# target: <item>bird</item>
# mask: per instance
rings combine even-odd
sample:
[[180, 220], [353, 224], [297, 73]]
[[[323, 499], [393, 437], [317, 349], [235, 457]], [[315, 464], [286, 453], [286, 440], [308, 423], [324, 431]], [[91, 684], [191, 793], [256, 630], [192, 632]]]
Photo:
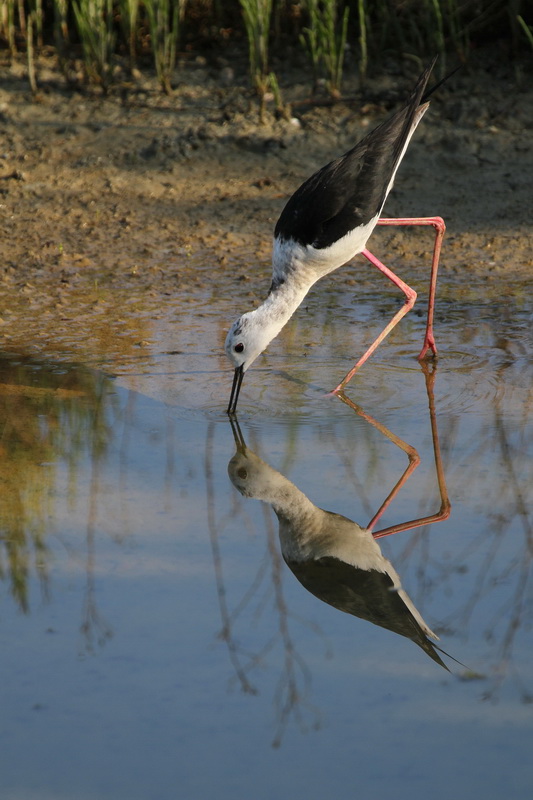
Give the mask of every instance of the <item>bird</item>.
[[234, 427], [233, 432], [237, 451], [228, 463], [228, 474], [235, 488], [244, 496], [259, 499], [271, 505], [278, 519], [281, 550], [284, 561], [300, 583], [312, 594], [324, 602], [340, 610], [406, 637], [415, 643], [435, 662], [449, 671], [439, 652], [457, 661], [430, 640], [439, 638], [429, 627], [402, 586], [400, 578], [392, 564], [383, 554], [370, 529], [364, 528], [345, 516], [319, 508], [296, 486], [247, 447], [239, 429]]
[[299, 306], [310, 289], [319, 279], [340, 267], [360, 252], [405, 293], [405, 303], [356, 364], [332, 392], [339, 393], [389, 332], [414, 305], [417, 293], [366, 249], [366, 244], [376, 225], [432, 225], [435, 233], [425, 338], [419, 359], [423, 359], [430, 349], [433, 356], [438, 355], [433, 330], [433, 315], [438, 265], [445, 225], [441, 217], [400, 218], [396, 219], [381, 218], [382, 210], [413, 133], [429, 106], [428, 97], [454, 73], [448, 75], [426, 92], [426, 87], [437, 57], [422, 72], [405, 104], [343, 155], [320, 169], [304, 182], [288, 200], [275, 226], [272, 256], [272, 279], [268, 296], [259, 307], [240, 316], [230, 327], [225, 342], [225, 351], [234, 369], [233, 383], [227, 413], [235, 414], [244, 374], [257, 357], [279, 333]]

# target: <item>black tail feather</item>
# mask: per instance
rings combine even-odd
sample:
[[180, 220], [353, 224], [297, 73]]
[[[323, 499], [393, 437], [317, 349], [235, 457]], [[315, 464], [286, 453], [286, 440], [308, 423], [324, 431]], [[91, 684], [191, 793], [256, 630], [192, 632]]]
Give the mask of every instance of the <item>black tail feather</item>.
[[[453, 76], [462, 66], [460, 63], [458, 66], [449, 73], [443, 78], [438, 81], [425, 92], [421, 99], [421, 103], [426, 102], [429, 97], [439, 88]], [[436, 55], [431, 64], [431, 69], [432, 69], [437, 59]]]
[[[456, 663], [468, 670], [469, 669], [465, 664], [454, 657], [437, 645], [431, 642], [432, 647], [439, 652]], [[448, 667], [444, 665], [447, 670], [450, 671]]]

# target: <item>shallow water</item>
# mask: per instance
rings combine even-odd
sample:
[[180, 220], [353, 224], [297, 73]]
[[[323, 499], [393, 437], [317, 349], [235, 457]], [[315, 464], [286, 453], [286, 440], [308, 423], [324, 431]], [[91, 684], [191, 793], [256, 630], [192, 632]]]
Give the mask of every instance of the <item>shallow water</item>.
[[[2, 641], [0, 796], [6, 800], [154, 798], [246, 798], [350, 796], [529, 798], [533, 779], [531, 756], [533, 684], [531, 641], [533, 598], [531, 586], [532, 373], [529, 355], [531, 302], [526, 295], [498, 305], [470, 297], [440, 302], [436, 337], [442, 354], [437, 367], [422, 368], [414, 358], [423, 337], [423, 314], [408, 316], [347, 389], [353, 406], [323, 395], [343, 375], [388, 308], [388, 300], [368, 292], [354, 317], [353, 299], [333, 287], [327, 305], [315, 294], [246, 377], [239, 407], [240, 434], [224, 415], [232, 379], [220, 347], [234, 310], [227, 301], [198, 303], [189, 313], [171, 304], [150, 329], [150, 345], [131, 357], [77, 366], [66, 359], [5, 355], [0, 364], [1, 439], [0, 626]], [[405, 442], [421, 459], [380, 517], [376, 528], [424, 523], [378, 540], [421, 615], [441, 640], [448, 673], [409, 639], [329, 606], [306, 591], [282, 561], [275, 517], [269, 505], [239, 493], [228, 477], [228, 464], [237, 450], [234, 435], [242, 436], [248, 449], [299, 488], [313, 503], [367, 525], [409, 467]], [[445, 507], [449, 495], [450, 517], [433, 521]]]

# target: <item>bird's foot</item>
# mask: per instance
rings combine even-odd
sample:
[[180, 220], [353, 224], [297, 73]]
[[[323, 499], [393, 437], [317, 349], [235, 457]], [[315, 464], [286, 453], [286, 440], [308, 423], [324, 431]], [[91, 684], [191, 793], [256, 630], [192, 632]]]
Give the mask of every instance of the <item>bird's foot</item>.
[[[428, 337], [427, 335], [424, 341], [423, 347], [418, 357], [419, 361], [430, 359], [435, 359], [438, 357], [438, 353], [434, 338], [432, 336]], [[428, 351], [432, 351], [429, 354]]]

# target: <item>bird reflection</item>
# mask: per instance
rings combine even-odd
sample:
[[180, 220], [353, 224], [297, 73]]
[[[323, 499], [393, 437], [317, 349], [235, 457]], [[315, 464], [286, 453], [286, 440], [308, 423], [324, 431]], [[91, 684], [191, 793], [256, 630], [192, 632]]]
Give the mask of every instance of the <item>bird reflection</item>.
[[389, 560], [385, 558], [370, 528], [364, 528], [345, 516], [319, 508], [296, 486], [247, 447], [237, 423], [232, 422], [237, 451], [228, 464], [228, 473], [233, 484], [243, 496], [256, 498], [271, 504], [278, 518], [281, 549], [286, 564], [305, 588], [319, 599], [340, 610], [368, 621], [408, 638], [416, 644], [436, 663], [448, 670], [438, 652], [444, 652], [429, 639], [439, 640], [426, 623], [401, 584], [400, 577]]

